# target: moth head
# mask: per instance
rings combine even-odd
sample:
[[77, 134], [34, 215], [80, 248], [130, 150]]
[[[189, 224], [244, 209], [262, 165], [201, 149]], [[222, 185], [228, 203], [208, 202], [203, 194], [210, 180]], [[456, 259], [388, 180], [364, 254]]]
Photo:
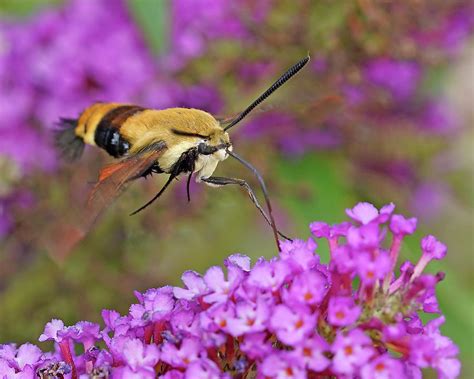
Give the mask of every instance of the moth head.
[[197, 145], [198, 153], [202, 155], [214, 155], [220, 160], [224, 160], [227, 156], [226, 149], [232, 149], [232, 146], [230, 142], [229, 134], [222, 129], [216, 129], [206, 138], [204, 139]]

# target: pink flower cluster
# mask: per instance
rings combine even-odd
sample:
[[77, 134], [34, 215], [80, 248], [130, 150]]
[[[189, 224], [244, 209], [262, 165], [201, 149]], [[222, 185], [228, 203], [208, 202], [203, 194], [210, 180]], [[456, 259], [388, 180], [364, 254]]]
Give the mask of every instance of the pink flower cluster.
[[400, 273], [396, 276], [396, 268], [402, 240], [416, 230], [416, 219], [393, 214], [394, 204], [386, 205], [379, 210], [369, 203], [360, 203], [346, 212], [352, 221], [334, 225], [316, 221], [310, 225], [313, 236], [328, 239], [331, 254], [329, 264], [323, 264], [315, 253], [318, 245], [312, 239], [281, 242], [280, 256], [268, 260], [261, 257], [252, 268], [248, 257], [236, 253], [225, 260], [226, 273], [221, 267], [210, 267], [203, 276], [193, 271], [183, 273], [184, 288], [167, 286], [136, 294], [139, 303], [131, 305], [128, 315], [122, 316], [117, 311], [105, 310], [101, 313], [106, 327], [83, 321], [69, 327], [56, 318], [48, 323], [39, 341], [55, 340], [55, 351], [45, 353], [33, 344], [0, 346], [0, 378], [30, 378], [35, 373], [42, 378], [236, 378], [318, 378], [322, 377], [393, 378], [421, 378], [423, 368], [435, 368], [440, 378], [456, 378], [460, 372], [458, 349], [450, 339], [440, 333], [439, 327], [445, 321], [442, 315], [422, 324], [420, 313], [440, 313], [434, 289], [445, 274], [422, 273], [430, 260], [444, 258], [447, 248], [432, 235], [421, 239], [421, 256], [415, 265], [408, 261], [401, 264]]

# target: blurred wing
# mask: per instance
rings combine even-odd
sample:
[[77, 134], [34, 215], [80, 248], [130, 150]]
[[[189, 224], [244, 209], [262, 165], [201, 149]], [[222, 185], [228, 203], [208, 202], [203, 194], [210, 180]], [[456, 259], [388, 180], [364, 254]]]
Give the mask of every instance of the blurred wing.
[[138, 178], [157, 161], [166, 149], [166, 143], [160, 141], [114, 164], [109, 165], [100, 170], [99, 179], [89, 196], [87, 206], [77, 209], [74, 202], [70, 205], [71, 220], [66, 215], [53, 217], [46, 209], [44, 219], [52, 218], [53, 220], [40, 227], [32, 224], [27, 220], [22, 222], [20, 232], [26, 235], [25, 240], [34, 246], [44, 246], [49, 254], [56, 262], [63, 263], [75, 246], [87, 236], [98, 217], [126, 188], [128, 183]]
[[[233, 113], [235, 114], [227, 115], [214, 115], [215, 119], [220, 123], [222, 124], [226, 124], [231, 122], [237, 117], [241, 114], [239, 113]], [[253, 115], [257, 115], [261, 113], [269, 112], [270, 111], [275, 110], [275, 106], [271, 104], [262, 104], [257, 107], [252, 113]]]
[[[322, 96], [315, 99], [311, 96], [298, 94], [289, 99], [286, 98], [281, 101], [274, 101], [273, 103], [260, 105], [252, 112], [253, 117], [256, 118], [263, 114], [274, 112], [288, 114], [292, 114], [299, 117], [304, 117], [310, 119], [313, 125], [322, 122], [335, 112], [340, 111], [345, 105], [345, 100], [339, 95], [335, 94]], [[216, 120], [222, 125], [225, 125], [231, 122], [237, 117], [239, 116], [239, 113], [225, 116], [221, 115], [215, 115]]]
[[124, 159], [118, 162], [107, 166], [102, 169], [99, 174], [99, 179], [92, 190], [87, 203], [86, 214], [84, 221], [84, 226], [87, 231], [90, 228], [102, 211], [111, 205], [116, 198], [126, 189], [128, 183], [142, 176], [149, 168], [153, 166], [166, 149], [166, 145], [162, 140], [135, 154]]

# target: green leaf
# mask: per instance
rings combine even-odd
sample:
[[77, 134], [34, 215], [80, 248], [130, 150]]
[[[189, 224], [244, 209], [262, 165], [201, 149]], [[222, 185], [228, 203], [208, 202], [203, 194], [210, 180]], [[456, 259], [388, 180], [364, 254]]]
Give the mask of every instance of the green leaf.
[[[285, 191], [281, 200], [296, 222], [297, 230], [308, 230], [309, 223], [313, 221], [323, 221], [333, 223], [342, 221], [344, 217], [344, 209], [353, 206], [356, 201], [346, 178], [347, 174], [346, 162], [332, 153], [313, 153], [297, 160], [280, 160], [277, 165], [278, 171], [284, 185]], [[325, 243], [321, 243], [318, 251], [323, 261], [328, 259], [328, 249]]]
[[309, 16], [311, 21], [309, 23], [310, 28], [308, 32], [315, 44], [325, 49], [332, 47], [335, 42], [334, 37], [337, 33], [339, 29], [348, 27], [346, 19], [348, 14], [352, 11], [356, 3], [353, 1], [345, 0], [341, 0], [336, 2], [314, 2], [313, 6], [311, 7]]
[[168, 37], [169, 24], [168, 24], [170, 8], [170, 3], [166, 0], [128, 0], [127, 2], [133, 16], [142, 30], [145, 38], [147, 42], [155, 54], [160, 55], [166, 50]]
[[60, 0], [2, 0], [0, 3], [0, 15], [21, 16], [26, 16], [39, 10], [40, 9], [48, 6], [57, 5], [63, 1]]

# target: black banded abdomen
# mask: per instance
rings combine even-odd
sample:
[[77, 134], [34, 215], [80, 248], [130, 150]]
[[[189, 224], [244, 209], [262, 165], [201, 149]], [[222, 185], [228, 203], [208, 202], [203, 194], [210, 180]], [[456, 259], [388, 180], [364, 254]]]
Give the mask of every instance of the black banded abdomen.
[[122, 156], [127, 153], [130, 147], [128, 141], [121, 137], [119, 130], [113, 127], [102, 127], [99, 125], [96, 130], [95, 135], [95, 141], [96, 145], [104, 149], [111, 155], [117, 158]]
[[144, 108], [137, 106], [123, 105], [108, 111], [100, 121], [95, 131], [94, 140], [97, 146], [101, 147], [114, 157], [120, 157], [127, 153], [130, 147], [130, 143], [121, 135], [120, 130], [123, 123], [131, 116], [144, 110]]

